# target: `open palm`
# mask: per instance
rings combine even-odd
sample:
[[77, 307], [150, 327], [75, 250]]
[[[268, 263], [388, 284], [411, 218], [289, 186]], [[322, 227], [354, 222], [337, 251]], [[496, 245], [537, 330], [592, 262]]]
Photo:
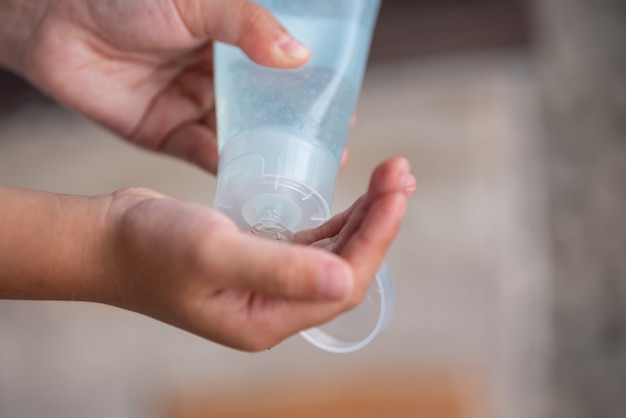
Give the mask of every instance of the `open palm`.
[[374, 172], [367, 192], [348, 209], [317, 228], [295, 233], [295, 244], [273, 241], [242, 233], [224, 215], [201, 206], [166, 197], [150, 191], [138, 192], [134, 189], [124, 192], [117, 200], [109, 214], [121, 213], [117, 227], [114, 262], [122, 270], [105, 278], [114, 282], [101, 287], [115, 290], [110, 298], [101, 301], [142, 313], [222, 344], [245, 350], [260, 350], [269, 348], [296, 332], [325, 322], [360, 303], [396, 234], [415, 183], [406, 160], [395, 157], [383, 163]]

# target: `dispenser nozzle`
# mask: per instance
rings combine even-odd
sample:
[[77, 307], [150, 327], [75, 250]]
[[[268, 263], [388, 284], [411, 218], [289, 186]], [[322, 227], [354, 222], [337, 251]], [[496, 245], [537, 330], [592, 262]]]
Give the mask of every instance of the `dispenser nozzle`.
[[272, 221], [262, 221], [252, 226], [250, 230], [251, 234], [266, 238], [272, 239], [280, 241], [292, 242], [294, 241], [294, 237], [293, 233], [282, 224], [278, 222]]

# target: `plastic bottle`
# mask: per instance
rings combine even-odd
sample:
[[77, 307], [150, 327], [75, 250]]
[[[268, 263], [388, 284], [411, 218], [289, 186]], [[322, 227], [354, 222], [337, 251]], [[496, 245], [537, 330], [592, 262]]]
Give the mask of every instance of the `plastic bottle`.
[[[291, 70], [272, 69], [255, 64], [235, 47], [219, 44], [215, 46], [215, 73], [219, 159], [215, 208], [229, 216], [243, 230], [278, 240], [291, 240], [294, 232], [318, 226], [330, 217], [335, 182], [351, 119], [355, 110], [380, 0], [260, 0], [292, 34], [311, 49], [311, 59], [304, 67]], [[303, 332], [304, 338], [327, 351], [348, 352], [362, 347], [384, 328], [393, 310], [394, 295], [393, 282], [384, 266], [363, 305], [328, 326], [329, 332], [321, 328]], [[364, 332], [364, 336], [338, 336], [351, 334], [369, 312], [378, 317], [372, 329]]]

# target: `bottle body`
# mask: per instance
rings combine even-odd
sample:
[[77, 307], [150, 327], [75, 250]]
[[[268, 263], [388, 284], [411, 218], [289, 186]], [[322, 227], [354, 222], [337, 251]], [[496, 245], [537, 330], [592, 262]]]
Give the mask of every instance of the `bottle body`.
[[[267, 7], [292, 34], [310, 48], [312, 53], [310, 61], [301, 68], [286, 70], [271, 69], [254, 64], [237, 48], [221, 44], [215, 46], [215, 73], [219, 161], [215, 208], [228, 216], [243, 230], [278, 240], [292, 240], [294, 232], [318, 226], [330, 217], [336, 178], [350, 125], [355, 110], [380, 0], [257, 0]], [[354, 310], [322, 326], [301, 332], [309, 342], [327, 351], [347, 353], [364, 347], [387, 326], [394, 309], [395, 291], [389, 271], [382, 265], [364, 301]]]
[[291, 231], [315, 227], [329, 218], [337, 172], [360, 88], [374, 25], [380, 0], [261, 0], [261, 4], [269, 8], [288, 30], [312, 50], [311, 60], [303, 67], [291, 70], [280, 70], [263, 67], [253, 63], [239, 49], [217, 43], [215, 50], [215, 70], [218, 134], [220, 158], [215, 207], [229, 216], [243, 229], [249, 229], [260, 223], [274, 222]]

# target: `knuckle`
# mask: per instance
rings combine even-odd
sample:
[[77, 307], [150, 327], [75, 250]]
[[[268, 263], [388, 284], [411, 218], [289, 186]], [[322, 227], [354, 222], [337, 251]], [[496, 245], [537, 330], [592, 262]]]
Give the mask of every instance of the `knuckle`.
[[268, 52], [264, 46], [268, 40], [268, 37], [273, 37], [277, 32], [273, 27], [274, 20], [272, 14], [264, 7], [256, 3], [251, 2], [247, 2], [241, 10], [242, 18], [241, 16], [242, 23], [235, 43], [245, 50], [247, 54], [252, 54], [253, 59], [264, 61], [268, 59]]
[[269, 11], [264, 7], [258, 3], [250, 2], [245, 2], [242, 9], [242, 13], [245, 17], [246, 27], [249, 30], [257, 27], [267, 20], [271, 15]]

